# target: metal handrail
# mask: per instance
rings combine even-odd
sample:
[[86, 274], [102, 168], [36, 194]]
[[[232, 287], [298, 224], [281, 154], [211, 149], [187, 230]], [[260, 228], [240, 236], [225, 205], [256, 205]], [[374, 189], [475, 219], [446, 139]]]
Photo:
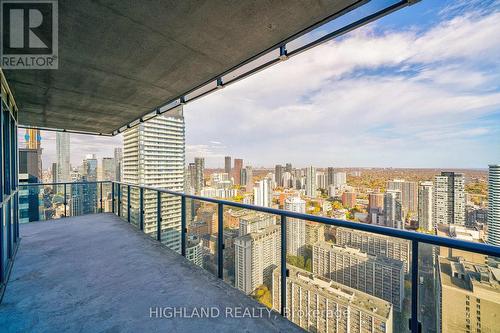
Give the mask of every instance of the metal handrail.
[[19, 183], [19, 186], [51, 186], [66, 185], [71, 184], [69, 185], [75, 184], [73, 185], [85, 184], [104, 183], [112, 183], [112, 181], [107, 180], [105, 181], [91, 181], [65, 182], [61, 182], [41, 183]]
[[335, 226], [373, 233], [398, 238], [439, 246], [443, 246], [461, 250], [479, 253], [486, 255], [500, 257], [500, 247], [483, 243], [479, 243], [439, 236], [398, 229], [375, 225], [352, 222], [344, 220], [302, 213], [293, 212], [285, 210], [242, 203], [237, 202], [194, 195], [168, 190], [167, 189], [113, 181], [112, 183], [155, 191], [201, 201], [241, 208], [277, 215], [283, 215], [289, 218], [294, 218]]
[[[500, 258], [500, 247], [488, 244], [478, 243], [439, 236], [419, 233], [417, 232], [355, 222], [289, 211], [273, 208], [259, 206], [183, 193], [161, 188], [114, 181], [98, 181], [94, 182], [76, 182], [19, 184], [19, 186], [36, 186], [78, 184], [111, 183], [112, 199], [112, 212], [120, 215], [120, 209], [123, 202], [121, 195], [121, 186], [127, 186], [127, 220], [130, 224], [130, 188], [140, 188], [140, 216], [139, 228], [143, 230], [143, 220], [144, 208], [143, 203], [145, 190], [157, 191], [157, 222], [156, 239], [161, 242], [162, 207], [161, 203], [162, 199], [161, 193], [180, 197], [182, 210], [181, 215], [181, 255], [186, 256], [186, 243], [185, 238], [187, 233], [185, 208], [186, 204], [186, 198], [196, 200], [218, 204], [218, 218], [217, 273], [219, 278], [223, 279], [223, 253], [224, 249], [223, 224], [223, 207], [227, 206], [241, 208], [280, 216], [282, 225], [281, 232], [281, 314], [286, 315], [286, 294], [285, 289], [288, 272], [286, 265], [286, 230], [287, 218], [292, 218], [315, 222], [327, 225], [340, 227], [408, 240], [411, 244], [411, 316], [409, 320], [410, 332], [417, 333], [421, 332], [421, 324], [418, 320], [418, 307], [419, 247], [420, 243], [428, 244], [467, 251]], [[116, 213], [115, 211], [115, 199], [118, 203]], [[115, 193], [115, 185], [117, 185], [117, 190]]]
[[315, 222], [333, 226], [342, 227], [387, 236], [439, 246], [449, 247], [461, 250], [479, 253], [486, 255], [500, 257], [500, 247], [492, 245], [427, 234], [375, 225], [354, 222], [327, 217], [295, 212], [274, 208], [259, 206], [231, 201], [206, 197], [178, 192], [162, 188], [147, 186], [143, 186], [131, 183], [112, 181], [93, 181], [91, 182], [70, 182], [36, 183], [29, 183], [19, 184], [19, 187], [24, 186], [44, 186], [73, 185], [99, 183], [109, 183], [116, 184], [149, 190], [196, 200], [251, 210], [266, 213]]

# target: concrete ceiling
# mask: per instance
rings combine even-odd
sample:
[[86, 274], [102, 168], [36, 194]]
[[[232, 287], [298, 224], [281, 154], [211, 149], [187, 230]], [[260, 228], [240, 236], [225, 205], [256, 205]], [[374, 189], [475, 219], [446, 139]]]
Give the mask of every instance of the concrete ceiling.
[[61, 0], [59, 4], [59, 70], [4, 70], [19, 107], [19, 125], [104, 133], [111, 133], [123, 125], [131, 122], [169, 100], [176, 98], [203, 83], [214, 78], [235, 66], [345, 9], [362, 2], [355, 0], [267, 0], [241, 1], [225, 0], [138, 1], [134, 0], [106, 1]]

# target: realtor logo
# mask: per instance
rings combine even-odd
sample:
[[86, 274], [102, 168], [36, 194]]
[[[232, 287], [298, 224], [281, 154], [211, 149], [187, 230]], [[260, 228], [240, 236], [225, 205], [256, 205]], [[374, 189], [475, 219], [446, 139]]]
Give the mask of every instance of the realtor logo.
[[0, 47], [1, 67], [5, 69], [58, 69], [58, 5], [57, 0], [35, 1], [17, 0], [0, 0], [1, 40]]

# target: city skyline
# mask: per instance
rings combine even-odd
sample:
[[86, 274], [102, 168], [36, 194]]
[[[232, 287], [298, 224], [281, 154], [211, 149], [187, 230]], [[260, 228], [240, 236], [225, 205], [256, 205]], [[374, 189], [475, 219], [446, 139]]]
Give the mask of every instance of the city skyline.
[[[224, 156], [230, 156], [237, 159], [239, 157], [243, 160], [245, 166], [251, 166], [257, 169], [274, 169], [276, 165], [283, 164], [288, 161], [296, 168], [306, 168], [312, 166], [318, 169], [325, 169], [332, 167], [342, 169], [357, 168], [364, 169], [376, 168], [412, 169], [433, 170], [437, 169], [458, 170], [480, 170], [487, 171], [490, 164], [497, 164], [500, 159], [499, 155], [497, 159], [485, 164], [471, 167], [463, 166], [407, 166], [399, 167], [388, 165], [340, 165], [333, 159], [329, 164], [301, 163], [296, 163], [290, 158], [283, 161], [280, 160], [272, 161], [266, 164], [253, 163], [243, 154], [230, 155], [226, 154], [222, 154], [216, 159], [210, 157], [211, 165], [206, 165], [206, 169], [225, 169]], [[95, 154], [99, 162], [100, 167], [103, 158], [114, 158], [114, 148], [123, 148], [123, 138], [121, 134], [114, 137], [101, 137], [82, 134], [71, 133], [71, 166], [74, 168], [81, 166], [87, 154]], [[43, 170], [50, 170], [52, 163], [57, 162], [56, 143], [56, 136], [58, 132], [52, 131], [41, 130], [42, 166]], [[188, 152], [190, 146], [186, 144], [186, 166], [197, 157], [204, 158], [207, 162], [207, 157], [202, 154], [198, 155]], [[18, 134], [19, 146], [24, 147], [26, 143], [24, 133], [19, 132]], [[73, 147], [78, 147], [78, 150], [74, 150]]]
[[[254, 167], [273, 166], [277, 161], [285, 160], [302, 167], [310, 165], [322, 166], [381, 167], [482, 168], [500, 160], [500, 130], [497, 125], [500, 121], [500, 59], [496, 36], [500, 35], [500, 14], [492, 1], [457, 2], [429, 0], [418, 3], [410, 9], [404, 9], [343, 37], [272, 67], [217, 92], [185, 105], [186, 131], [186, 160], [204, 156], [207, 168], [224, 167], [224, 156], [242, 157]], [[81, 152], [75, 152], [72, 157], [72, 164], [83, 159], [86, 153], [95, 153], [98, 157], [111, 156], [112, 146], [121, 146], [121, 136], [111, 138], [71, 135], [76, 147], [83, 143]], [[44, 131], [41, 138], [44, 151], [44, 170], [53, 153], [49, 144], [55, 135]], [[475, 152], [471, 159], [464, 151]]]
[[[165, 319], [164, 327], [187, 331], [304, 331], [317, 333], [500, 332], [500, 137], [500, 0], [432, 0], [269, 2], [151, 3], [143, 12], [130, 3], [110, 3], [105, 6], [55, 6], [63, 28], [75, 20], [76, 28], [61, 35], [62, 73], [43, 78], [26, 70], [29, 80], [0, 69], [1, 102], [0, 143], [1, 172], [0, 253], [0, 326], [8, 331], [47, 330], [58, 327], [65, 331], [156, 330], [158, 319]], [[105, 45], [96, 45], [94, 58], [84, 47], [99, 34]], [[119, 51], [123, 42], [135, 46], [131, 55]], [[21, 8], [11, 7], [10, 26]], [[74, 13], [89, 13], [80, 20]], [[11, 32], [8, 42], [17, 44]], [[103, 22], [113, 23], [108, 32]]]

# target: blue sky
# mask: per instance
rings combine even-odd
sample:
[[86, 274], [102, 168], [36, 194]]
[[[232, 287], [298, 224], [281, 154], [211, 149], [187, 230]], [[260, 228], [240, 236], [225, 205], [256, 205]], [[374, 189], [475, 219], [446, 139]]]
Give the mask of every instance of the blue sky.
[[[403, 9], [345, 36], [290, 59], [227, 88], [187, 105], [185, 109], [188, 150], [188, 159], [204, 155], [209, 166], [222, 166], [224, 154], [241, 157], [253, 166], [271, 166], [277, 163], [291, 162], [298, 166], [314, 165], [319, 166], [446, 167], [486, 167], [488, 163], [500, 161], [500, 34], [500, 5], [498, 1], [440, 1], [424, 0], [416, 5]], [[339, 26], [334, 22], [314, 33], [318, 36]], [[371, 8], [364, 8], [365, 13], [393, 1], [375, 1]]]
[[[500, 8], [500, 1], [462, 1], [424, 0], [417, 4], [394, 13], [340, 38], [317, 47], [185, 106], [187, 163], [196, 156], [205, 157], [208, 168], [222, 166], [224, 155], [243, 158], [245, 162], [256, 167], [290, 162], [297, 166], [393, 167], [484, 168], [489, 163], [500, 163]], [[72, 164], [79, 164], [85, 153], [95, 152], [100, 156], [111, 156], [113, 147], [121, 145], [121, 137], [111, 139], [73, 136], [72, 143], [79, 148], [72, 157]], [[45, 167], [53, 160], [55, 145], [54, 134], [43, 133]], [[364, 14], [395, 1], [375, 0], [362, 10]], [[307, 36], [319, 36], [339, 26], [340, 22], [333, 22]], [[359, 14], [344, 18], [342, 23]]]

